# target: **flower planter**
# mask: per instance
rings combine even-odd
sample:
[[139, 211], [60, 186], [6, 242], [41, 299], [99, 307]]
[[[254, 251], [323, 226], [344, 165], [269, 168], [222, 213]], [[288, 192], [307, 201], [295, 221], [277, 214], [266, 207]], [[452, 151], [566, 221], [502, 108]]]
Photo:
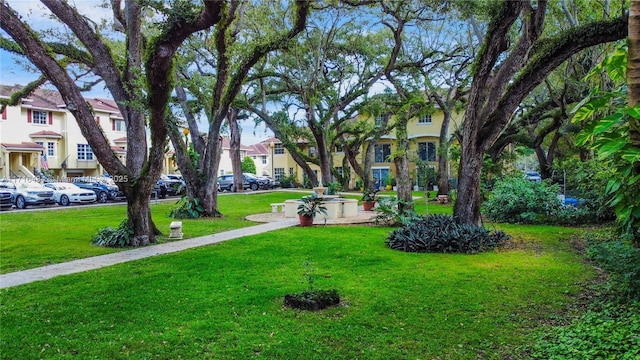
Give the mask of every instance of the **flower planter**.
[[340, 304], [340, 297], [336, 289], [330, 290], [305, 291], [301, 293], [285, 295], [284, 300], [284, 305], [292, 308], [304, 310], [315, 311], [323, 309], [330, 306], [334, 306]]
[[375, 205], [375, 201], [363, 201], [362, 204], [365, 212], [366, 211], [372, 211], [372, 210]]
[[305, 215], [299, 215], [299, 218], [300, 226], [309, 226], [313, 225], [313, 216]]

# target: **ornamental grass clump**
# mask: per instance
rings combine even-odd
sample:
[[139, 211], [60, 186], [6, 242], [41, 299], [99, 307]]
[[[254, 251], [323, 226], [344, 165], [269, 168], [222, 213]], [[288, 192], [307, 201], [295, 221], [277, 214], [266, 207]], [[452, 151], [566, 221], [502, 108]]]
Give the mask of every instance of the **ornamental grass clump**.
[[474, 254], [503, 246], [510, 240], [510, 236], [499, 230], [491, 231], [480, 226], [456, 223], [452, 216], [446, 215], [432, 215], [409, 225], [404, 226], [391, 232], [385, 243], [390, 248], [407, 252], [465, 253]]

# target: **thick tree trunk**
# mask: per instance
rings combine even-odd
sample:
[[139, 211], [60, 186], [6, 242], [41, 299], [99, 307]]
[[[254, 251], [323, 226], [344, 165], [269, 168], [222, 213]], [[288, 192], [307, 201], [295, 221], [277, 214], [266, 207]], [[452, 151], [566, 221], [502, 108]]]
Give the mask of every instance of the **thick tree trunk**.
[[443, 122], [441, 126], [440, 133], [439, 146], [437, 155], [438, 165], [437, 179], [438, 189], [438, 195], [449, 195], [449, 189], [448, 180], [449, 174], [448, 169], [449, 153], [449, 130], [451, 119], [451, 111], [447, 110], [443, 110], [444, 114]]
[[480, 151], [468, 151], [464, 149], [460, 162], [458, 181], [458, 192], [457, 199], [454, 206], [454, 217], [458, 223], [466, 223], [482, 225], [482, 220], [480, 211], [481, 203], [481, 196], [480, 179], [483, 160], [483, 153]]
[[405, 210], [414, 209], [410, 177], [408, 153], [404, 152], [403, 156], [396, 157], [394, 160], [397, 175], [396, 180], [397, 192], [397, 196], [399, 200], [403, 201], [404, 205], [399, 205], [399, 210], [401, 214]]
[[135, 191], [128, 194], [127, 199], [127, 205], [128, 225], [133, 230], [134, 234], [131, 239], [131, 245], [135, 247], [147, 245], [151, 243], [156, 243], [156, 239], [155, 237], [157, 230], [151, 218], [150, 203], [150, 197], [148, 196], [146, 191], [136, 192]]
[[407, 133], [407, 122], [399, 119], [396, 123], [396, 148], [397, 154], [394, 158], [394, 162], [396, 167], [396, 177], [397, 195], [398, 199], [404, 202], [405, 204], [401, 210], [408, 209], [414, 209], [411, 185], [409, 166], [409, 143]]
[[241, 160], [240, 156], [241, 136], [237, 121], [238, 109], [232, 109], [228, 117], [227, 116], [230, 130], [230, 156], [232, 164], [232, 169], [234, 176], [234, 192], [244, 192], [244, 181]]

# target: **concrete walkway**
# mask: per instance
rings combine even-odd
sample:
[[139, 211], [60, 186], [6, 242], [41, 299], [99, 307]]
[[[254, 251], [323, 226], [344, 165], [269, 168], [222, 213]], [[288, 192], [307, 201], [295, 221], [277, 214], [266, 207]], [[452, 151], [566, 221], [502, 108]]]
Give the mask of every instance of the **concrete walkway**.
[[280, 221], [267, 223], [196, 238], [177, 241], [103, 255], [66, 262], [12, 273], [0, 274], [0, 289], [22, 285], [32, 282], [46, 280], [58, 276], [77, 273], [126, 262], [164, 254], [172, 253], [188, 249], [214, 244], [241, 237], [249, 236], [299, 225], [299, 219], [285, 219]]

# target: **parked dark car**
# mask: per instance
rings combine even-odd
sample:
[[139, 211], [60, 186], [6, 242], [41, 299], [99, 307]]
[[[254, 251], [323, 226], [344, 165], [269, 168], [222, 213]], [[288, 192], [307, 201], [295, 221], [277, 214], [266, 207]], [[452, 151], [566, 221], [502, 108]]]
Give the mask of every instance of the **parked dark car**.
[[282, 186], [281, 185], [279, 180], [274, 180], [267, 176], [258, 176], [258, 178], [263, 179], [263, 181], [268, 185], [263, 189], [272, 189], [278, 187]]
[[[219, 191], [229, 191], [233, 192], [235, 190], [234, 187], [234, 178], [233, 174], [226, 174], [226, 175], [219, 176], [217, 180], [219, 188]], [[248, 183], [244, 182], [244, 189], [248, 189]]]
[[5, 182], [0, 182], [0, 210], [11, 209], [13, 205], [12, 202], [12, 194], [13, 194], [15, 190], [15, 186], [13, 184], [9, 184]]
[[45, 187], [41, 184], [33, 181], [23, 180], [17, 180], [13, 181], [4, 179], [0, 181], [3, 188], [14, 190], [11, 196], [11, 203], [21, 210], [28, 206], [35, 205], [51, 205], [56, 203], [54, 196], [53, 190]]
[[[268, 188], [269, 181], [267, 180], [256, 177], [254, 174], [247, 173], [243, 173], [243, 185], [244, 189], [250, 189], [255, 191], [261, 188]], [[219, 187], [219, 191], [228, 191], [235, 192], [233, 181], [233, 174], [227, 174], [221, 176], [217, 179]]]
[[249, 184], [249, 188], [254, 191], [260, 189], [268, 189], [270, 185], [270, 180], [265, 178], [256, 176], [256, 175], [249, 173], [243, 173], [244, 181]]
[[179, 195], [185, 192], [186, 189], [183, 181], [179, 179], [172, 178], [167, 175], [162, 174], [158, 181], [158, 185], [162, 191], [162, 187], [166, 187], [166, 194], [171, 196], [174, 195]]
[[98, 203], [104, 203], [110, 200], [124, 200], [126, 195], [120, 190], [112, 179], [107, 177], [78, 177], [72, 179], [72, 183], [81, 188], [92, 190], [96, 193]]

